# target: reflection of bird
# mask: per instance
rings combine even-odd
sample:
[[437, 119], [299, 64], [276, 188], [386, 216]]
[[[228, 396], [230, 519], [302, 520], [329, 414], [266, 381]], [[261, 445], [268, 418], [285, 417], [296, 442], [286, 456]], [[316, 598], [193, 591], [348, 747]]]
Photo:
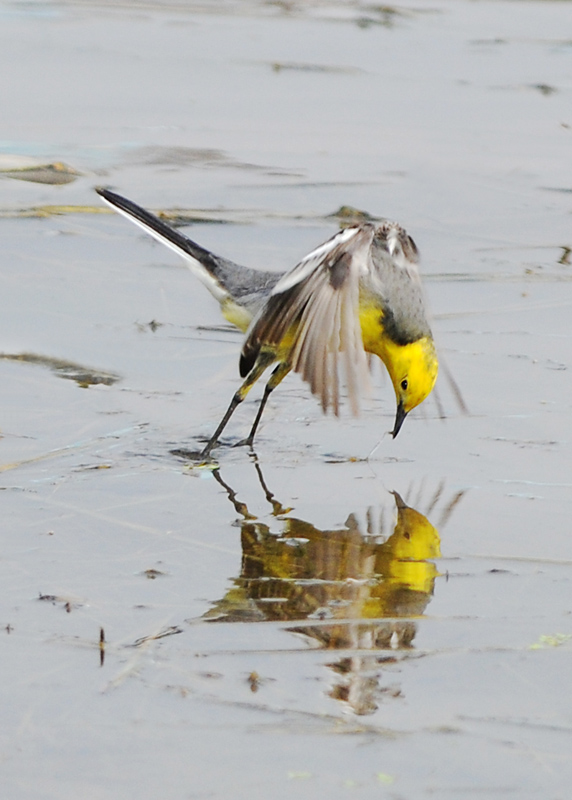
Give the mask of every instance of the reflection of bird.
[[[223, 486], [240, 517], [242, 556], [241, 573], [226, 596], [207, 616], [228, 621], [242, 619], [290, 620], [323, 619], [326, 623], [304, 631], [330, 648], [344, 647], [347, 620], [363, 621], [421, 615], [431, 598], [438, 572], [432, 559], [441, 557], [439, 533], [424, 515], [409, 506], [394, 492], [397, 517], [390, 530], [381, 518], [379, 526], [368, 525], [365, 531], [354, 513], [349, 515], [342, 529], [322, 531], [309, 522], [292, 517], [274, 498], [266, 488], [257, 463], [258, 475], [267, 497], [280, 521], [281, 533], [275, 534], [267, 524], [256, 519], [222, 478], [218, 469], [213, 472], [214, 478]], [[377, 624], [374, 638], [382, 642], [390, 639], [393, 629], [386, 635], [386, 626]], [[333, 624], [338, 619], [342, 625]]]
[[291, 370], [300, 373], [320, 399], [324, 411], [331, 407], [337, 415], [339, 407], [339, 372], [344, 371], [353, 413], [357, 413], [359, 393], [368, 382], [366, 352], [378, 355], [387, 368], [395, 391], [397, 406], [393, 436], [397, 435], [408, 412], [422, 402], [432, 390], [437, 376], [438, 361], [431, 331], [427, 318], [417, 267], [417, 248], [407, 232], [394, 222], [367, 223], [345, 228], [309, 254], [293, 269], [282, 275], [248, 269], [212, 254], [134, 203], [108, 190], [97, 189], [108, 204], [182, 256], [219, 302], [225, 318], [247, 333], [240, 358], [240, 375], [244, 378], [220, 424], [200, 455], [207, 458], [234, 411], [266, 369], [277, 362], [266, 388], [246, 444], [251, 445], [268, 396]]
[[[423, 514], [408, 506], [397, 493], [393, 492], [397, 514], [389, 525], [384, 509], [369, 509], [364, 523], [351, 513], [341, 529], [321, 530], [309, 522], [289, 516], [292, 509], [283, 506], [268, 489], [259, 464], [254, 462], [259, 480], [279, 530], [274, 532], [274, 525], [258, 520], [216, 469], [212, 474], [226, 492], [240, 518], [242, 554], [241, 571], [225, 594], [202, 618], [214, 622], [291, 622], [286, 630], [325, 650], [340, 652], [327, 665], [337, 677], [328, 693], [331, 697], [345, 703], [357, 714], [373, 714], [381, 698], [400, 696], [400, 686], [382, 684], [382, 675], [387, 663], [398, 663], [412, 647], [417, 630], [416, 619], [422, 616], [432, 596], [438, 572], [433, 559], [441, 557], [439, 533]], [[431, 503], [433, 508], [442, 496], [444, 487], [439, 487]]]

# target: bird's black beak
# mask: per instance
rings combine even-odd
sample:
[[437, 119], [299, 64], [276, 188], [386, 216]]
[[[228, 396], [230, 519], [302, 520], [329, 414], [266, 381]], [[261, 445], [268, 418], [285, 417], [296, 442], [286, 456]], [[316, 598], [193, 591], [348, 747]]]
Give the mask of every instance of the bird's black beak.
[[398, 404], [396, 414], [394, 428], [392, 432], [392, 437], [395, 438], [399, 432], [406, 417], [407, 413], [404, 409], [402, 400]]

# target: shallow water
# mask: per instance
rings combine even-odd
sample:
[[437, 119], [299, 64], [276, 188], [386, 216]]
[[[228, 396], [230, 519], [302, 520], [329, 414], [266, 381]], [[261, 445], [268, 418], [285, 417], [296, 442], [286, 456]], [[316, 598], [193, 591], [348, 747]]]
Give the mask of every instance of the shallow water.
[[[445, 2], [379, 9], [359, 3], [74, 3], [0, 4], [0, 81], [5, 115], [0, 153], [0, 338], [2, 393], [0, 495], [4, 503], [0, 611], [2, 712], [0, 726], [3, 795], [11, 798], [236, 797], [426, 797], [502, 796], [566, 798], [572, 775], [572, 711], [566, 688], [572, 658], [570, 416], [572, 55], [569, 2]], [[273, 396], [260, 431], [256, 461], [241, 448], [218, 448], [218, 470], [191, 468], [169, 450], [194, 446], [213, 431], [236, 386], [240, 335], [222, 327], [216, 304], [174, 256], [101, 206], [93, 187], [104, 184], [149, 207], [194, 220], [185, 230], [201, 244], [248, 266], [284, 270], [338, 228], [334, 213], [343, 205], [400, 220], [418, 243], [439, 348], [470, 409], [462, 413], [443, 371], [437, 388], [446, 419], [432, 398], [390, 439], [394, 408], [390, 384], [377, 372], [373, 397], [360, 419], [324, 417], [299, 379], [290, 376]], [[225, 442], [236, 442], [248, 432], [259, 395], [255, 390], [230, 424]]]

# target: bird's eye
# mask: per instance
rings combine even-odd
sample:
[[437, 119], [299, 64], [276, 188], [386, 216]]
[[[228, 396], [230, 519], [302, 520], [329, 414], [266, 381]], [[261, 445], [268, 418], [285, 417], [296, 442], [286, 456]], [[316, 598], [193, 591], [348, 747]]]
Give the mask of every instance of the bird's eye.
[[403, 379], [400, 385], [402, 390], [402, 391], [406, 391], [408, 387], [408, 383], [407, 379]]

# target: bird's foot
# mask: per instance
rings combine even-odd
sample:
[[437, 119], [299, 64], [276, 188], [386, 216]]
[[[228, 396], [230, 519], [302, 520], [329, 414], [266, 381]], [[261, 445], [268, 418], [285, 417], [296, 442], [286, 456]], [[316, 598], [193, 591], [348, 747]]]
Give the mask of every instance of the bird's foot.
[[188, 461], [192, 461], [198, 464], [207, 463], [214, 463], [214, 460], [210, 454], [211, 448], [205, 448], [202, 450], [192, 450], [184, 448], [178, 448], [168, 451], [173, 455]]

